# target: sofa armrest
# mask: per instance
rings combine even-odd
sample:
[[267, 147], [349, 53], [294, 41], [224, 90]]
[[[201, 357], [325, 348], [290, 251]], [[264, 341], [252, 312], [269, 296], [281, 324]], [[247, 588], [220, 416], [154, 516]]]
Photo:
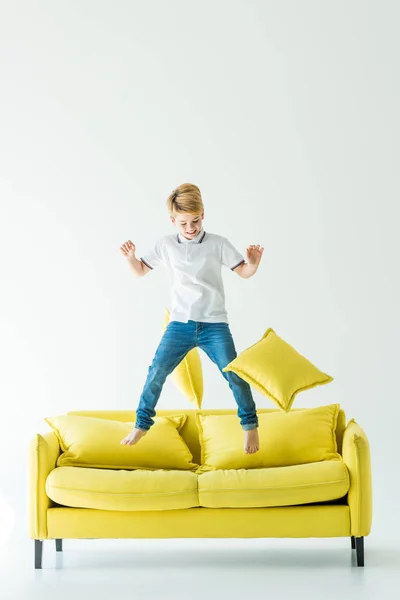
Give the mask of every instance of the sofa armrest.
[[372, 520], [372, 486], [371, 469], [370, 450], [368, 438], [362, 428], [352, 419], [348, 424], [344, 432], [342, 454], [344, 462], [349, 472], [350, 478], [350, 488], [348, 494], [348, 503], [350, 508], [351, 530], [351, 535], [357, 537], [367, 536], [370, 533]]
[[49, 473], [56, 467], [56, 463], [61, 451], [58, 439], [54, 432], [50, 432], [43, 435], [37, 434], [32, 440], [29, 447], [28, 492], [28, 502], [29, 534], [32, 539], [45, 539], [47, 536], [47, 509], [51, 506], [51, 502], [46, 493], [46, 480]]

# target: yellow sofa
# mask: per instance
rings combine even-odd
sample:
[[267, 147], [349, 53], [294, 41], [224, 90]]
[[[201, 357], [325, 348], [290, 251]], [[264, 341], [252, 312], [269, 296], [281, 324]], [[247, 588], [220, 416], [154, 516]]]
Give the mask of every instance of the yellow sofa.
[[[190, 471], [125, 471], [56, 466], [61, 450], [56, 433], [37, 434], [31, 442], [29, 454], [29, 535], [34, 540], [35, 568], [41, 568], [43, 540], [56, 539], [56, 551], [62, 551], [62, 539], [89, 538], [268, 538], [349, 537], [356, 554], [358, 566], [364, 566], [364, 537], [370, 533], [372, 517], [372, 489], [369, 444], [366, 434], [354, 420], [346, 422], [345, 413], [340, 409], [336, 430], [337, 449], [343, 460], [310, 464], [301, 469], [289, 466], [279, 470], [280, 476], [276, 477], [277, 469], [264, 469], [265, 479], [257, 491], [252, 488], [251, 470], [241, 471], [239, 491], [237, 473], [230, 471], [216, 471], [201, 473]], [[187, 419], [180, 433], [193, 455], [193, 461], [200, 465], [201, 453], [195, 409], [183, 410], [159, 410], [157, 416], [185, 414]], [[132, 504], [127, 506], [125, 498], [122, 502], [119, 484], [120, 477], [129, 478], [147, 484], [152, 476], [156, 483], [147, 495], [141, 493], [139, 502], [132, 493]], [[67, 414], [95, 417], [126, 422], [135, 421], [135, 413], [131, 411], [75, 411]], [[209, 410], [208, 414], [235, 414], [235, 410]], [[243, 484], [247, 475], [249, 484], [248, 491]], [[260, 409], [260, 414], [270, 409]]]

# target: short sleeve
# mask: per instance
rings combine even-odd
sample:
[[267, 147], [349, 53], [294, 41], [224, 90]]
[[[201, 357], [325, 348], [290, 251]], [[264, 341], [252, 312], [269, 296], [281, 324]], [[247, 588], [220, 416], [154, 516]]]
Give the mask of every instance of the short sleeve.
[[163, 263], [163, 239], [159, 239], [152, 248], [149, 248], [148, 251], [143, 254], [140, 259], [146, 266], [152, 269], [158, 265]]
[[245, 262], [245, 260], [241, 253], [237, 250], [227, 238], [222, 238], [222, 242], [221, 259], [223, 265], [233, 270], [241, 264]]

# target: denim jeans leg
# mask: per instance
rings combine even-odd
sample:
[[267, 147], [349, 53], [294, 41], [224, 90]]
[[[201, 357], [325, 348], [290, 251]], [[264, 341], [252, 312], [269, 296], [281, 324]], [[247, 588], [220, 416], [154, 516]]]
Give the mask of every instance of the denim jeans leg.
[[167, 377], [183, 359], [190, 350], [195, 346], [194, 337], [195, 328], [193, 320], [186, 323], [172, 321], [168, 325], [160, 342], [149, 370], [136, 413], [136, 420], [135, 427], [144, 430], [148, 430], [154, 423], [153, 417], [156, 413], [155, 408], [161, 393], [164, 384]]
[[237, 355], [230, 329], [228, 323], [201, 323], [199, 328], [198, 345], [218, 367], [224, 377], [228, 382], [238, 406], [238, 415], [241, 425], [244, 430], [250, 430], [258, 427], [258, 419], [255, 404], [249, 384], [233, 372], [223, 372], [222, 369], [234, 359]]

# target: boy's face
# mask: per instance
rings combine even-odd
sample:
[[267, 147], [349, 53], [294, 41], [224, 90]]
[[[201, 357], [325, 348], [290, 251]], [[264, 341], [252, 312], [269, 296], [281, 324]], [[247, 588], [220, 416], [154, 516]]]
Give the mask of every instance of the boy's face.
[[202, 222], [204, 218], [204, 213], [200, 214], [182, 213], [175, 213], [175, 215], [170, 217], [173, 224], [177, 226], [180, 233], [187, 239], [192, 239], [199, 233], [202, 228]]

